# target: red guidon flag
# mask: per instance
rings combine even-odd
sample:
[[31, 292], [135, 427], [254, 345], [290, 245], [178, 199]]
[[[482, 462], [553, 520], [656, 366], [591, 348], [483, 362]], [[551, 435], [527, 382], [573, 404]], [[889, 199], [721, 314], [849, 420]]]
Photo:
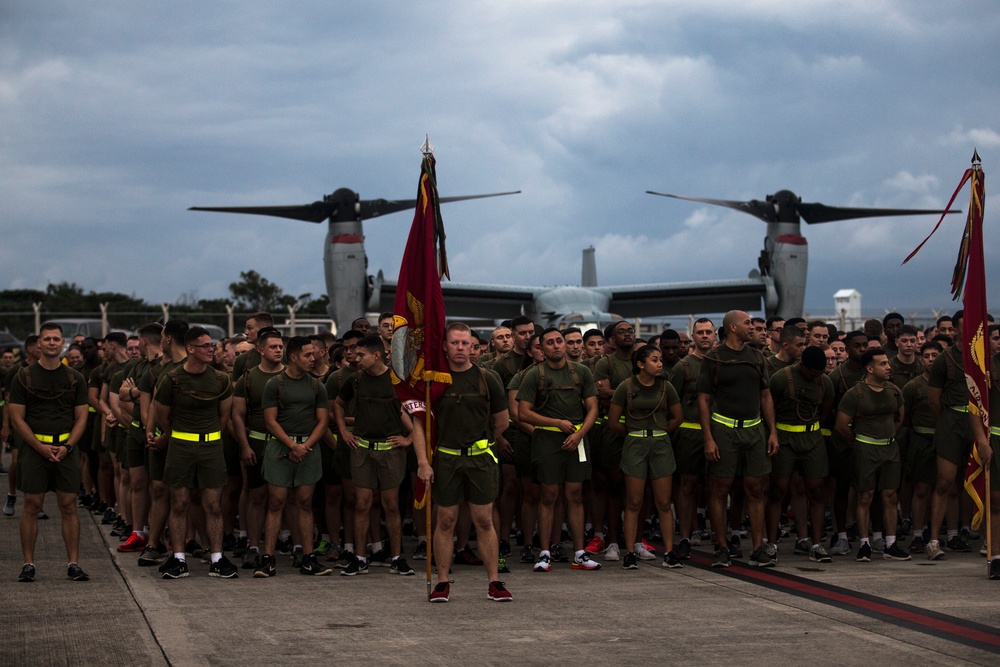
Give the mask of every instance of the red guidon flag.
[[[947, 207], [948, 209], [965, 183], [971, 181], [970, 203], [966, 225], [952, 279], [952, 293], [955, 300], [961, 295], [963, 300], [962, 351], [964, 371], [969, 391], [969, 413], [982, 419], [985, 434], [990, 435], [989, 395], [991, 363], [988, 332], [986, 282], [984, 259], [983, 222], [985, 195], [984, 177], [978, 152], [974, 152], [971, 167], [966, 170]], [[984, 518], [984, 506], [987, 492], [987, 472], [979, 455], [977, 447], [974, 442], [965, 473], [965, 487], [978, 508], [971, 524], [974, 529], [978, 528]], [[926, 243], [926, 239], [907, 258], [907, 262]], [[931, 236], [941, 223], [940, 219]]]
[[[445, 238], [436, 185], [435, 162], [434, 156], [427, 151], [423, 159], [414, 219], [404, 251], [395, 296], [391, 362], [392, 378], [397, 396], [409, 414], [415, 419], [422, 418], [418, 413], [425, 413], [425, 428], [429, 459], [433, 443], [431, 412], [427, 406], [428, 391], [432, 403], [452, 381], [444, 350], [445, 311], [441, 287], [441, 276], [449, 276], [445, 251]], [[419, 479], [414, 494], [416, 507], [423, 507], [426, 501], [426, 488]]]

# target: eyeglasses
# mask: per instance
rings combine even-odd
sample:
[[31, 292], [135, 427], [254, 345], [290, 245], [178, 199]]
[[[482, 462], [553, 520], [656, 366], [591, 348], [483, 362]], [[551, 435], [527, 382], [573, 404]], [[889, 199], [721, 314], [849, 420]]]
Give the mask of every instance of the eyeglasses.
[[779, 327], [777, 328], [773, 328], [768, 330], [769, 332], [774, 333], [779, 333], [783, 331], [783, 327]]
[[199, 348], [205, 350], [210, 350], [215, 348], [215, 343], [206, 343], [204, 344], [190, 344], [189, 347], [195, 348]]
[[635, 329], [633, 328], [629, 328], [627, 329], [618, 329], [617, 328], [616, 333], [621, 334], [628, 334], [630, 335], [635, 333]]

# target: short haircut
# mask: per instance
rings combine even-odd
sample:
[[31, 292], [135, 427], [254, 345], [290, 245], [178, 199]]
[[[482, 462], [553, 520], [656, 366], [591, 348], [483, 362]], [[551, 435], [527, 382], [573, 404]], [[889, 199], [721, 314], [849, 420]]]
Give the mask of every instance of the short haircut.
[[267, 327], [274, 326], [274, 319], [272, 315], [265, 311], [259, 311], [249, 315], [246, 320], [253, 320], [260, 327]]
[[[25, 339], [24, 343], [26, 347], [35, 345], [39, 343], [40, 337], [38, 334], [29, 334]], [[61, 328], [59, 328], [60, 333], [62, 332]]]
[[939, 353], [943, 352], [942, 346], [937, 342], [933, 340], [929, 340], [922, 344], [919, 351], [922, 356], [927, 350], [931, 349], [935, 350]]
[[257, 346], [263, 349], [266, 345], [266, 341], [270, 339], [276, 338], [280, 340], [282, 339], [281, 333], [275, 328], [269, 327], [261, 330], [261, 331], [257, 337]]
[[351, 329], [343, 334], [341, 338], [341, 342], [345, 343], [350, 340], [362, 339], [366, 336], [359, 331], [354, 329]]
[[289, 340], [286, 347], [286, 354], [289, 356], [299, 354], [305, 346], [313, 344], [312, 342], [308, 337], [302, 336], [292, 336]]
[[951, 338], [947, 336], [942, 334], [938, 334], [931, 339], [931, 341], [936, 342], [940, 345], [942, 344], [950, 346], [954, 344], [954, 342]]
[[184, 342], [189, 326], [187, 321], [179, 319], [171, 319], [166, 322], [163, 328], [163, 335], [169, 336], [173, 341], [180, 342]]
[[381, 338], [378, 334], [369, 334], [364, 336], [359, 340], [358, 345], [373, 353], [379, 353], [384, 359], [385, 353], [385, 345]]
[[863, 329], [866, 334], [870, 339], [875, 338], [880, 338], [884, 331], [884, 329], [880, 320], [872, 318], [865, 321]]
[[852, 339], [858, 337], [864, 337], [867, 341], [868, 337], [864, 331], [858, 330], [854, 330], [847, 333], [844, 337], [843, 341], [845, 345]]
[[111, 332], [105, 336], [105, 341], [114, 343], [122, 347], [126, 346], [128, 338], [126, 334], [122, 332]]
[[[703, 324], [707, 323], [714, 327], [714, 322], [710, 318], [702, 317], [695, 320], [694, 325]], [[776, 319], [779, 321], [783, 321], [782, 318], [769, 318], [772, 320]], [[770, 323], [765, 325], [770, 329]]]
[[[765, 322], [767, 328], [771, 329], [773, 325], [777, 322], [785, 323], [785, 318], [778, 316], [772, 316], [767, 318]], [[707, 319], [706, 317], [701, 319]]]
[[521, 315], [523, 316], [518, 316], [512, 319], [509, 325], [512, 331], [518, 327], [523, 326], [530, 325], [534, 325], [533, 320], [529, 317]]
[[189, 345], [194, 343], [200, 338], [204, 336], [210, 336], [209, 331], [203, 327], [199, 326], [191, 326], [186, 332], [184, 336], [184, 344]]
[[614, 330], [616, 323], [611, 323], [604, 328], [603, 333], [605, 340], [612, 338]]
[[603, 338], [602, 332], [597, 329], [588, 329], [583, 335], [584, 342], [586, 345], [587, 340], [593, 337], [599, 337]]
[[451, 332], [455, 331], [468, 333], [472, 334], [472, 330], [468, 325], [463, 322], [451, 322], [446, 328], [444, 334], [446, 340]]
[[814, 370], [819, 371], [825, 370], [826, 366], [826, 356], [824, 350], [818, 346], [809, 346], [804, 349], [801, 359], [801, 362], [804, 367]]
[[141, 326], [136, 332], [141, 336], [151, 337], [154, 336], [158, 339], [162, 335], [163, 325], [157, 322], [151, 322]]
[[39, 333], [49, 330], [57, 330], [60, 334], [61, 337], [63, 333], [62, 325], [54, 322], [46, 322], [41, 325], [39, 329]]
[[905, 323], [905, 318], [901, 314], [894, 312], [890, 312], [883, 317], [882, 320], [883, 328], [891, 320], [895, 319], [899, 320], [901, 324]]
[[905, 324], [900, 327], [897, 338], [906, 335], [911, 335], [915, 337], [918, 335], [918, 330], [912, 325]]
[[564, 338], [570, 334], [578, 333], [582, 335], [582, 331], [578, 327], [570, 327], [563, 330], [563, 334]]
[[936, 326], [940, 326], [943, 322], [951, 322], [953, 321], [951, 316], [949, 315], [942, 315], [937, 318], [936, 322]]
[[758, 317], [752, 317], [751, 319], [751, 323], [755, 325], [759, 323], [764, 324], [765, 324], [766, 327], [766, 321], [764, 318]]
[[801, 317], [793, 317], [785, 320], [784, 324], [784, 328], [793, 327], [806, 323], [805, 319]]
[[779, 343], [790, 343], [799, 338], [806, 338], [806, 333], [796, 326], [785, 326], [780, 333]]
[[392, 319], [394, 318], [394, 314], [390, 312], [384, 312], [379, 315], [378, 320], [381, 323], [383, 320], [388, 319]]
[[554, 327], [547, 327], [539, 334], [539, 338], [544, 341], [544, 337], [552, 333], [557, 333], [562, 338], [562, 332], [558, 328]]
[[880, 347], [878, 347], [869, 349], [863, 354], [860, 362], [862, 366], [867, 367], [873, 361], [876, 356], [887, 356], [886, 351]]
[[819, 327], [823, 327], [829, 330], [826, 322], [822, 320], [814, 320], [807, 323], [807, 330], [810, 331], [815, 328]]
[[964, 319], [964, 310], [959, 308], [954, 314], [951, 319], [953, 324], [956, 328], [962, 325], [960, 324]]
[[360, 317], [356, 318], [352, 321], [352, 327], [353, 329], [354, 325], [360, 322], [364, 322], [369, 324], [370, 327], [370, 322], [365, 315]]
[[671, 329], [666, 329], [660, 334], [661, 341], [670, 340], [675, 340], [679, 341], [680, 337], [679, 333], [675, 330]]

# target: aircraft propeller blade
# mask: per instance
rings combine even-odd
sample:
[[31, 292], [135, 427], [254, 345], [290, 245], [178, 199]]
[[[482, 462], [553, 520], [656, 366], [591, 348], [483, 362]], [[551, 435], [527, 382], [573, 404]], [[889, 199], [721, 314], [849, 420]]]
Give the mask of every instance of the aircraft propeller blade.
[[[415, 208], [417, 200], [392, 200], [378, 199], [376, 200], [367, 200], [360, 202], [361, 210], [361, 219], [367, 219], [389, 214], [408, 209]], [[521, 193], [519, 191], [454, 197], [439, 197], [439, 202], [443, 203], [502, 196]]]
[[[874, 217], [883, 217], [912, 215], [935, 214], [940, 215], [944, 211], [938, 210], [894, 209], [866, 208], [834, 207], [818, 203], [798, 203], [798, 211], [802, 219], [808, 223], [812, 224], [851, 219]], [[953, 210], [949, 213], [962, 213], [958, 210]]]
[[766, 222], [772, 222], [777, 220], [776, 212], [773, 204], [756, 200], [746, 201], [737, 201], [681, 196], [646, 190], [648, 194], [716, 205], [747, 213]]
[[235, 213], [261, 215], [286, 218], [316, 223], [324, 222], [335, 210], [335, 206], [323, 201], [316, 201], [311, 204], [303, 205], [280, 206], [244, 207], [191, 207], [187, 210]]

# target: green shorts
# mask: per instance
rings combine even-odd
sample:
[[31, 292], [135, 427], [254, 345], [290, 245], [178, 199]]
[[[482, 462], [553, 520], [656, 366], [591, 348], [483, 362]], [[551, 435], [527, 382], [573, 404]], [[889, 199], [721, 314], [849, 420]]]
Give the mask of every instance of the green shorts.
[[248, 433], [247, 440], [248, 444], [255, 455], [255, 463], [250, 466], [245, 466], [247, 477], [247, 486], [251, 489], [257, 489], [266, 485], [267, 483], [262, 474], [262, 470], [267, 440], [251, 437]]
[[350, 451], [350, 456], [352, 479], [357, 487], [362, 488], [386, 490], [399, 487], [406, 476], [406, 448], [398, 447], [381, 451], [360, 447]]
[[771, 471], [771, 462], [767, 455], [765, 431], [763, 425], [741, 428], [731, 428], [713, 421], [711, 425], [713, 438], [719, 450], [720, 457], [718, 461], [707, 463], [708, 473], [720, 478], [733, 478], [738, 476], [761, 477], [768, 475]]
[[322, 463], [322, 483], [326, 486], [337, 486], [343, 484], [335, 464], [335, 450], [321, 442], [318, 446], [320, 450]]
[[587, 460], [583, 463], [579, 459], [580, 455], [578, 450], [569, 451], [562, 449], [562, 444], [567, 436], [563, 433], [536, 428], [532, 437], [531, 448], [532, 477], [534, 481], [543, 484], [581, 483], [591, 478], [590, 450], [587, 437], [580, 445], [586, 453]]
[[[623, 451], [625, 436], [619, 432], [605, 426], [601, 439], [601, 443], [598, 453], [595, 454], [595, 465], [605, 469], [612, 470], [620, 468], [622, 464]], [[592, 439], [588, 433], [588, 441]]]
[[531, 477], [531, 436], [516, 427], [512, 426], [505, 431], [504, 435], [513, 450], [513, 464], [515, 468], [516, 475], [520, 478]]
[[905, 456], [901, 455], [903, 459], [905, 472], [910, 480], [915, 483], [933, 484], [936, 480], [937, 469], [936, 460], [936, 449], [934, 443], [933, 436], [929, 435], [918, 434], [911, 429], [909, 433], [908, 443]]
[[934, 443], [936, 450], [936, 455], [964, 469], [970, 454], [973, 440], [968, 412], [958, 412], [948, 407], [944, 407], [938, 419], [935, 430]]
[[126, 467], [131, 468], [143, 467], [145, 463], [146, 453], [146, 438], [144, 429], [136, 426], [130, 426], [125, 439], [123, 463]]
[[587, 438], [589, 445], [588, 454], [596, 465], [601, 465], [600, 461], [602, 457], [602, 453], [605, 436], [605, 432], [610, 432], [606, 425], [607, 419], [607, 415], [600, 415], [594, 425], [588, 433]]
[[146, 449], [145, 454], [145, 466], [149, 474], [150, 480], [156, 482], [163, 482], [164, 480], [167, 453], [170, 447], [169, 442], [167, 448], [160, 450], [151, 447]]
[[[94, 434], [95, 426], [97, 423], [97, 412], [89, 412], [89, 408], [84, 432], [80, 440], [77, 445], [82, 453], [89, 453], [93, 448]], [[99, 424], [97, 427], [99, 432]]]
[[351, 449], [337, 436], [337, 445], [334, 450], [333, 465], [335, 471], [342, 481], [352, 479], [352, 460]]
[[289, 460], [288, 455], [289, 449], [275, 439], [271, 439], [267, 443], [263, 458], [262, 475], [268, 484], [280, 487], [291, 488], [314, 485], [322, 478], [322, 456], [318, 448], [314, 447], [301, 462], [295, 463]]
[[827, 451], [829, 476], [836, 478], [848, 479], [852, 477], [854, 473], [854, 456], [853, 443], [845, 441], [835, 430], [827, 441]]
[[901, 482], [901, 465], [898, 444], [894, 441], [887, 445], [871, 445], [863, 443], [856, 443], [854, 447], [854, 474], [852, 478], [852, 484], [856, 491], [891, 490], [898, 490]]
[[794, 471], [798, 470], [804, 479], [820, 479], [828, 477], [829, 468], [828, 463], [827, 450], [824, 439], [820, 431], [806, 432], [791, 432], [778, 430], [779, 451], [771, 460], [771, 476], [781, 479], [789, 479]]
[[17, 486], [22, 492], [30, 494], [42, 494], [48, 492], [78, 493], [81, 481], [81, 474], [79, 462], [79, 453], [75, 447], [58, 464], [47, 460], [30, 445], [22, 443], [19, 448], [16, 478]]
[[704, 476], [706, 471], [706, 460], [704, 454], [704, 440], [701, 429], [685, 428], [680, 428], [674, 433], [673, 440], [677, 471], [681, 475], [693, 475]]
[[227, 475], [231, 477], [241, 476], [241, 470], [240, 445], [236, 439], [227, 433], [223, 433], [222, 442], [223, 440], [223, 449]]
[[[994, 452], [994, 456], [992, 457], [990, 467], [990, 490], [994, 492], [1000, 491], [1000, 455], [996, 454], [1000, 451], [1000, 436], [991, 435], [991, 446]], [[990, 520], [987, 516], [985, 520]]]
[[653, 480], [671, 476], [677, 468], [672, 444], [668, 435], [649, 437], [638, 437], [628, 435], [624, 437], [620, 468], [624, 475], [638, 479]]
[[433, 465], [434, 471], [434, 482], [432, 486], [432, 500], [436, 506], [453, 507], [465, 502], [477, 505], [488, 505], [494, 502], [498, 496], [500, 484], [499, 465], [488, 452], [470, 456], [447, 454], [438, 451], [434, 457]]
[[228, 480], [222, 439], [210, 442], [192, 442], [171, 437], [168, 445], [162, 480], [171, 488], [186, 488], [190, 489], [221, 488], [225, 486]]

